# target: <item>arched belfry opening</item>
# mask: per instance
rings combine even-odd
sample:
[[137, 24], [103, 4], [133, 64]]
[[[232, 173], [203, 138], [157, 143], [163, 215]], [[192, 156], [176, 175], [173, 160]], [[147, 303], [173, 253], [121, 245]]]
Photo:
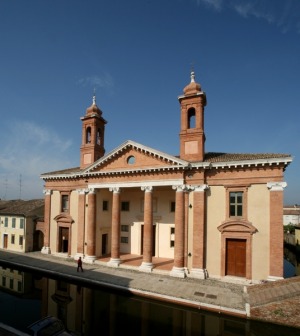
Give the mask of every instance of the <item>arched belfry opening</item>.
[[88, 108], [87, 108], [85, 116], [81, 117], [82, 123], [82, 143], [80, 149], [80, 168], [84, 168], [88, 166], [93, 163], [100, 158], [105, 154], [104, 141], [105, 126], [107, 122], [102, 116], [102, 112], [96, 104], [96, 98], [94, 94], [92, 105]]
[[204, 108], [206, 105], [206, 95], [201, 89], [201, 85], [195, 82], [195, 75], [193, 71], [191, 73], [191, 82], [183, 90], [184, 94], [178, 97], [181, 108], [181, 128], [179, 136], [180, 136], [180, 158], [189, 161], [204, 161], [205, 150], [204, 146], [205, 142], [204, 123]]

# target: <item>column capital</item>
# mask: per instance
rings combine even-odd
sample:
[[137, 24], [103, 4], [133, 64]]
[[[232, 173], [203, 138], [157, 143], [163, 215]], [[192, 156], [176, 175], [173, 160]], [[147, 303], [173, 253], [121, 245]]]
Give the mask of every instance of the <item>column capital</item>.
[[203, 192], [208, 189], [209, 189], [209, 186], [206, 184], [201, 184], [203, 185], [192, 186], [188, 186], [192, 189], [191, 190], [198, 192]]
[[109, 190], [110, 191], [114, 193], [120, 193], [121, 189], [120, 187], [110, 187]]
[[49, 196], [52, 195], [52, 190], [48, 189], [44, 189], [43, 192], [45, 195], [45, 196]]
[[284, 189], [287, 185], [287, 183], [285, 182], [268, 182], [267, 185], [268, 189], [270, 189], [270, 191], [283, 191]]
[[147, 192], [152, 192], [153, 191], [153, 187], [151, 186], [143, 186], [142, 185], [141, 190]]
[[78, 194], [83, 195], [89, 192], [89, 190], [87, 189], [78, 189], [76, 190]]
[[174, 190], [176, 190], [176, 192], [183, 192], [188, 190], [188, 187], [185, 185], [173, 185], [172, 188]]
[[88, 194], [95, 194], [96, 193], [96, 189], [94, 188], [88, 188], [87, 190]]

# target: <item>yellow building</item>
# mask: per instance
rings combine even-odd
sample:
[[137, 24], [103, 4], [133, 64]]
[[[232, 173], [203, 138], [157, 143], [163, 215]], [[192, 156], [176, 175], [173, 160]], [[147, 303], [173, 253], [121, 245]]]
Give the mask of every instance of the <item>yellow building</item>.
[[292, 161], [290, 154], [246, 154], [214, 153], [205, 151], [204, 111], [206, 104], [206, 96], [192, 71], [191, 80], [178, 98], [180, 106], [180, 136], [179, 155], [174, 156], [129, 140], [106, 154], [104, 146], [106, 121], [103, 117], [95, 99], [82, 118], [82, 143], [80, 149], [80, 167], [46, 173], [41, 176], [45, 183], [45, 219], [43, 253], [66, 254], [77, 259], [80, 255], [86, 263], [108, 255], [107, 265], [114, 267], [122, 265], [122, 255], [127, 254], [140, 256], [140, 264], [136, 266], [140, 271], [151, 272], [157, 268], [153, 258], [167, 258], [173, 261], [170, 275], [177, 277], [240, 279], [255, 281], [279, 279], [283, 277], [283, 209], [284, 171]]
[[37, 240], [36, 234], [35, 232], [37, 219], [44, 215], [44, 199], [36, 199], [27, 201], [21, 200], [0, 201], [0, 235], [1, 239], [0, 244], [0, 248], [6, 249], [10, 251], [23, 252], [32, 252], [35, 248], [34, 244]]

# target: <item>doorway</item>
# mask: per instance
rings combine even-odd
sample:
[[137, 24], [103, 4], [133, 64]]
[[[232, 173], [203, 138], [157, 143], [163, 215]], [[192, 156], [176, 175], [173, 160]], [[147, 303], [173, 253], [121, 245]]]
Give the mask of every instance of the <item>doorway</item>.
[[228, 275], [240, 277], [246, 277], [246, 240], [242, 239], [226, 239], [226, 270], [225, 274]]
[[107, 253], [108, 236], [108, 234], [102, 234], [102, 249], [101, 253], [102, 255], [106, 255]]
[[60, 244], [59, 251], [62, 253], [68, 253], [69, 246], [68, 242], [69, 240], [69, 228], [61, 227], [60, 228], [59, 238]]

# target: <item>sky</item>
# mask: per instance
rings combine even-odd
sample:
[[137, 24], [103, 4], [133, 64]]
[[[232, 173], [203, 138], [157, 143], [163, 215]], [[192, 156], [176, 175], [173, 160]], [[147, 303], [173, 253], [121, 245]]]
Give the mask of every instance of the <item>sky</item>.
[[42, 173], [80, 166], [81, 118], [92, 103], [92, 97], [95, 91], [97, 103], [107, 121], [105, 133], [106, 154], [129, 139], [149, 147], [173, 155], [179, 155], [180, 108], [178, 97], [189, 82], [191, 69], [195, 71], [196, 79], [207, 96], [205, 116], [206, 151], [234, 153], [284, 153], [293, 155], [293, 162], [286, 168], [284, 180], [288, 183], [284, 193], [284, 204], [300, 204], [300, 171], [299, 167], [300, 135], [300, 0], [57, 0], [0, 0], [0, 112], [1, 118], [0, 145], [0, 199], [28, 199], [44, 197]]

